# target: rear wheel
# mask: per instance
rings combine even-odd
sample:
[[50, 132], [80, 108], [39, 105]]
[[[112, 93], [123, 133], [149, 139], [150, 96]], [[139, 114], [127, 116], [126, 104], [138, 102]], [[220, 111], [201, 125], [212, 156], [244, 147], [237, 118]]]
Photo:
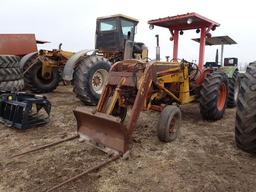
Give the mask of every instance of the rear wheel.
[[227, 103], [227, 107], [232, 108], [236, 106], [237, 99], [239, 87], [239, 77], [238, 79], [239, 73], [237, 69], [233, 74], [232, 78], [229, 78], [228, 81], [228, 91], [229, 91]]
[[165, 142], [170, 142], [176, 139], [180, 128], [181, 120], [181, 113], [180, 109], [176, 106], [169, 105], [164, 108], [160, 115], [160, 117], [157, 128], [157, 132], [159, 140]]
[[46, 78], [42, 76], [42, 63], [39, 61], [31, 60], [26, 63], [23, 70], [26, 73], [24, 74], [26, 87], [27, 87], [33, 92], [40, 93], [44, 93], [51, 92], [56, 89], [61, 79], [59, 72], [55, 69], [53, 69], [51, 74], [49, 74], [49, 78]]
[[73, 90], [78, 98], [83, 102], [88, 105], [97, 105], [98, 101], [103, 90], [107, 82], [108, 78], [108, 72], [110, 68], [111, 65], [109, 61], [102, 57], [101, 56], [93, 55], [94, 56], [89, 56], [84, 59], [78, 63], [76, 69], [75, 67], [74, 80], [74, 88]]
[[235, 139], [237, 147], [238, 147], [243, 150], [252, 153], [256, 154], [256, 62], [250, 64], [247, 68], [246, 72], [243, 76], [240, 81], [240, 85], [237, 103], [236, 119], [235, 128]]
[[219, 72], [213, 72], [206, 77], [202, 85], [202, 87], [200, 93], [200, 97], [199, 101], [200, 105], [200, 112], [203, 118], [204, 119], [210, 121], [215, 121], [220, 119], [223, 117], [226, 107], [227, 100], [228, 94], [228, 82], [226, 74]]

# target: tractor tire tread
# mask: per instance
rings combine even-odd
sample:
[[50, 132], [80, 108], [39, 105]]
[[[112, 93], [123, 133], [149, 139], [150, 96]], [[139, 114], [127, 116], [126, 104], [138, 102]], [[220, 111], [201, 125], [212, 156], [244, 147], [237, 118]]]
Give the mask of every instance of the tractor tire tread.
[[256, 154], [256, 98], [256, 63], [254, 62], [249, 65], [244, 76], [245, 77], [240, 80], [239, 95], [238, 93], [237, 106], [236, 118], [235, 127], [235, 139], [237, 147], [247, 152], [251, 153]]
[[21, 67], [19, 65], [20, 57], [12, 55], [0, 55], [0, 68], [17, 68]]
[[96, 96], [92, 91], [90, 85], [90, 77], [92, 68], [98, 63], [101, 63], [103, 67], [104, 66], [109, 70], [111, 65], [109, 61], [103, 57], [95, 55], [93, 55], [87, 57], [79, 62], [76, 67], [74, 73], [74, 82], [73, 91], [76, 95], [84, 104], [89, 105], [97, 105], [100, 96]]
[[[35, 93], [46, 93], [51, 92], [57, 88], [61, 79], [61, 76], [57, 70], [56, 71], [55, 70], [53, 75], [55, 76], [53, 80], [50, 83], [46, 84], [42, 84], [38, 81], [36, 80], [37, 72], [39, 66], [37, 65], [43, 65], [39, 62], [38, 62], [28, 70], [24, 75], [25, 84], [26, 88]], [[23, 68], [23, 71], [26, 71], [30, 65], [32, 65], [38, 55], [34, 55], [36, 56], [32, 58], [26, 62]]]
[[228, 108], [232, 108], [236, 106], [235, 93], [235, 87], [236, 83], [239, 79], [238, 80], [239, 74], [238, 70], [234, 70], [236, 71], [234, 72], [232, 78], [229, 78], [228, 81], [228, 89], [229, 93], [228, 95], [227, 106]]
[[[167, 105], [163, 110], [160, 115], [160, 117], [157, 128], [157, 132], [159, 140], [163, 142], [170, 142], [176, 139], [177, 135], [179, 131], [181, 119], [181, 113], [180, 109], [176, 106], [171, 105]], [[172, 117], [176, 114], [178, 114], [178, 128], [176, 136], [172, 138], [169, 133], [169, 127], [167, 127], [169, 124], [170, 118], [174, 118]]]
[[24, 81], [23, 79], [19, 79], [19, 80], [10, 81], [6, 81], [0, 82], [0, 91], [19, 91], [23, 90], [24, 86]]
[[199, 100], [200, 112], [203, 118], [204, 119], [208, 121], [214, 121], [218, 120], [222, 118], [224, 114], [226, 106], [227, 101], [222, 111], [217, 110], [217, 104], [219, 89], [223, 81], [228, 89], [228, 80], [227, 75], [221, 72], [215, 71], [207, 76], [204, 81], [202, 85], [202, 87], [200, 91], [200, 96]]

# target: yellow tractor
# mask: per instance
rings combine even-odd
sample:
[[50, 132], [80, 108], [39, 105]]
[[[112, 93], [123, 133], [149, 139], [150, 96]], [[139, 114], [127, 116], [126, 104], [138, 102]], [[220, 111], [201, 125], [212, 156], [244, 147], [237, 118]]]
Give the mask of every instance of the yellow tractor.
[[[167, 28], [171, 32], [173, 43], [173, 58], [171, 62], [165, 61], [153, 61], [149, 62], [135, 59], [130, 59], [117, 62], [110, 69], [108, 82], [102, 94], [95, 111], [86, 107], [78, 107], [74, 112], [77, 122], [77, 127], [80, 137], [93, 143], [105, 151], [116, 152], [123, 155], [129, 148], [129, 143], [138, 118], [141, 111], [146, 110], [153, 110], [161, 112], [157, 129], [158, 137], [162, 142], [169, 142], [174, 140], [178, 134], [181, 121], [181, 112], [179, 106], [193, 102], [199, 101], [201, 115], [205, 120], [214, 121], [221, 119], [224, 114], [227, 102], [228, 92], [228, 80], [225, 73], [209, 68], [203, 68], [205, 43], [210, 31], [215, 29], [219, 24], [196, 13], [189, 13], [187, 14], [169, 17], [148, 21], [151, 29], [155, 26]], [[200, 32], [199, 61], [198, 65], [182, 60], [178, 60], [178, 45], [179, 35], [184, 33], [183, 31], [193, 29]], [[130, 105], [131, 109], [129, 120], [125, 120], [127, 110]]]
[[92, 105], [96, 105], [99, 99], [101, 93], [107, 81], [108, 73], [112, 63], [125, 59], [135, 58], [139, 59], [147, 57], [147, 49], [143, 43], [138, 43], [134, 42], [135, 33], [138, 20], [121, 14], [104, 17], [98, 17], [96, 23], [96, 40], [95, 49], [91, 50], [84, 50], [77, 53], [69, 52], [61, 50], [61, 47], [58, 49], [50, 51], [44, 50], [26, 55], [22, 58], [21, 65], [23, 69], [26, 85], [34, 92], [52, 92], [58, 85], [60, 80], [69, 81], [73, 82], [74, 89], [73, 89], [78, 98], [86, 104]]

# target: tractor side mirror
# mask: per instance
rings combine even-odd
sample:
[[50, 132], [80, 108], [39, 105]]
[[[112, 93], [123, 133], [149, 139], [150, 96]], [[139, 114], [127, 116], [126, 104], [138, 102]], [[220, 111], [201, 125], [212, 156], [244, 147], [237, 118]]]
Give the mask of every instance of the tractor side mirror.
[[131, 34], [131, 32], [129, 30], [127, 34], [127, 39], [130, 40]]

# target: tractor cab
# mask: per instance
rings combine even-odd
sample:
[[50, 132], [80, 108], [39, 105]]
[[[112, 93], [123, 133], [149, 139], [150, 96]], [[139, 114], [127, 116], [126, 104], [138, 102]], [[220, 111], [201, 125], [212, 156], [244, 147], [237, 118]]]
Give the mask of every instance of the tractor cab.
[[124, 52], [126, 39], [127, 40], [134, 41], [135, 31], [135, 29], [139, 21], [138, 20], [124, 15], [118, 14], [119, 15], [114, 15], [110, 16], [102, 17], [97, 18], [96, 29], [96, 41], [95, 48], [103, 52]]

